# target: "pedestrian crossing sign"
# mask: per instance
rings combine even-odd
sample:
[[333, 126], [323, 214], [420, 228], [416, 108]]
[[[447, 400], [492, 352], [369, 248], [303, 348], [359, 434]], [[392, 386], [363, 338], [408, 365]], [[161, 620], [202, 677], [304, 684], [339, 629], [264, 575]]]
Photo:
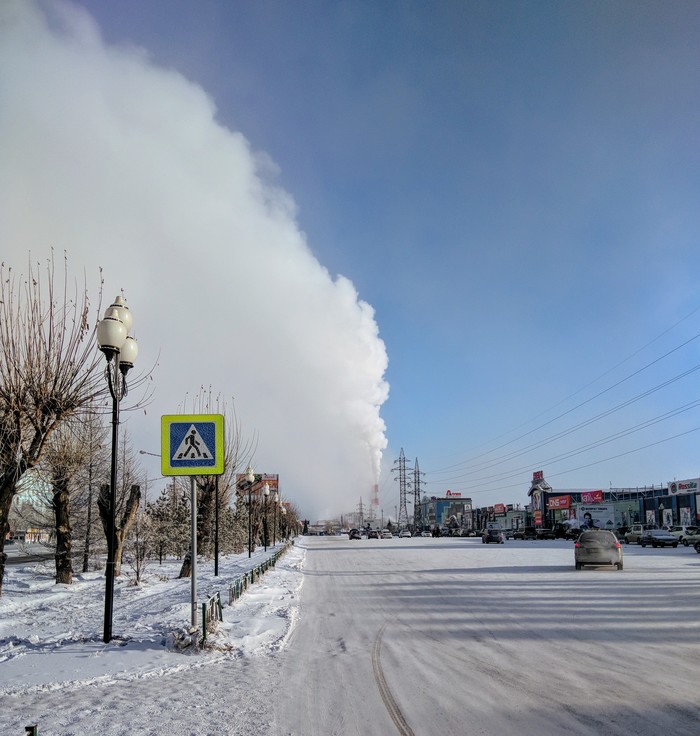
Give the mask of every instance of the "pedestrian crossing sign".
[[215, 414], [213, 415], [165, 415], [161, 417], [161, 468], [163, 476], [188, 475], [221, 475], [224, 471], [224, 415]]

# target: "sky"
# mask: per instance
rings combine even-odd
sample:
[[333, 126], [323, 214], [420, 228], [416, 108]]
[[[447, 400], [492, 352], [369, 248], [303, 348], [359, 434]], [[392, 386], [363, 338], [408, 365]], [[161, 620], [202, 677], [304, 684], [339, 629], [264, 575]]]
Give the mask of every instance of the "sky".
[[175, 413], [201, 386], [234, 401], [244, 431], [257, 441], [255, 469], [280, 473], [280, 487], [311, 520], [356, 510], [379, 479], [379, 504], [389, 517], [399, 502], [399, 485], [392, 470], [402, 448], [411, 467], [418, 458], [422, 493], [459, 492], [479, 506], [526, 502], [532, 473], [541, 469], [555, 490], [640, 487], [700, 476], [697, 460], [698, 273], [700, 86], [700, 10], [695, 2], [508, 2], [372, 3], [170, 1], [83, 2], [5, 3], [0, 13], [0, 136], [3, 258], [19, 270], [28, 258], [67, 250], [72, 268], [91, 277], [103, 266], [107, 303], [122, 288], [134, 314], [141, 366], [152, 366], [155, 394], [146, 414], [129, 419], [129, 431], [140, 449], [158, 452], [160, 415]]

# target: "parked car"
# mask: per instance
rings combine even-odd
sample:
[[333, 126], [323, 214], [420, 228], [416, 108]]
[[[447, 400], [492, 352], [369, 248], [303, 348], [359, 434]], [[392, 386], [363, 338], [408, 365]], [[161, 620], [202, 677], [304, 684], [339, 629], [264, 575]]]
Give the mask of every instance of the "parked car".
[[690, 534], [690, 532], [685, 535], [682, 542], [685, 546], [693, 546], [700, 541], [700, 527]]
[[361, 538], [361, 534], [359, 530], [354, 528], [349, 531], [349, 539], [352, 540], [360, 540]]
[[624, 536], [624, 541], [629, 544], [632, 543], [639, 543], [643, 532], [655, 528], [655, 525], [636, 523], [630, 526]]
[[392, 532], [388, 529], [382, 529], [381, 532], [381, 538], [384, 539], [392, 539], [393, 537]]
[[514, 531], [513, 535], [513, 539], [520, 539], [524, 540], [531, 539], [536, 539], [537, 536], [536, 527], [522, 527]]
[[676, 548], [679, 543], [678, 538], [666, 530], [660, 529], [650, 529], [643, 532], [639, 540], [639, 544], [644, 547], [650, 544], [653, 548], [670, 546]]
[[493, 528], [489, 528], [482, 531], [482, 543], [497, 543], [501, 544], [505, 543], [505, 535], [501, 529]]
[[670, 533], [678, 538], [679, 542], [684, 543], [684, 541], [687, 536], [696, 534], [698, 531], [698, 527], [694, 526], [676, 525], [678, 526], [671, 526], [669, 529]]
[[421, 537], [425, 537], [429, 538], [433, 536], [432, 535], [431, 532], [427, 531], [422, 531], [420, 534]]
[[536, 538], [542, 540], [552, 540], [556, 539], [556, 534], [553, 529], [541, 528], [542, 529], [537, 529], [536, 534]]
[[619, 570], [623, 570], [623, 555], [621, 543], [613, 532], [606, 530], [584, 530], [579, 536], [575, 544], [575, 570], [580, 570], [586, 565], [596, 566], [613, 565]]
[[411, 533], [408, 529], [404, 529], [399, 532], [399, 538], [411, 538]]
[[379, 531], [370, 529], [367, 533], [367, 538], [370, 539], [378, 539], [380, 538]]

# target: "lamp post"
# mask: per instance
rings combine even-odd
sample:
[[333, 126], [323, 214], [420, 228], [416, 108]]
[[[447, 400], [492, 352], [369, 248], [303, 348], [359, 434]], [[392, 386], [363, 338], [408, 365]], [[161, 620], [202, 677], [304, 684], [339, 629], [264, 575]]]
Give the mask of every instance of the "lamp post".
[[279, 497], [278, 490], [274, 488], [273, 495], [273, 548], [276, 544], [277, 524], [277, 507], [279, 503]]
[[267, 526], [268, 516], [268, 500], [270, 493], [270, 488], [267, 482], [263, 485], [264, 507], [263, 532], [263, 536], [264, 550], [267, 551], [268, 539], [268, 530]]
[[109, 501], [109, 518], [107, 540], [107, 559], [103, 642], [108, 643], [112, 637], [112, 629], [116, 541], [116, 498], [119, 413], [119, 403], [128, 392], [126, 375], [132, 367], [138, 352], [136, 340], [128, 334], [132, 324], [132, 316], [123, 296], [117, 296], [114, 302], [106, 311], [103, 319], [97, 325], [97, 342], [107, 361], [105, 373], [112, 401], [112, 435]]
[[249, 465], [246, 470], [246, 480], [248, 484], [248, 557], [250, 558], [252, 554], [252, 488], [254, 483], [255, 477], [252, 467]]
[[287, 511], [285, 507], [281, 505], [280, 509], [281, 513], [281, 525], [284, 535], [286, 541], [286, 515]]

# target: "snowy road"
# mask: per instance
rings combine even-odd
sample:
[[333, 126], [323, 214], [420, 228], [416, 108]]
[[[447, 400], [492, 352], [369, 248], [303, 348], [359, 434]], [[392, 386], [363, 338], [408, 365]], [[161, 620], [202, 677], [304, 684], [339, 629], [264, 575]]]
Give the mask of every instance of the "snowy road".
[[463, 734], [529, 734], [538, 735], [667, 734], [696, 736], [700, 731], [697, 685], [700, 657], [700, 625], [697, 614], [700, 597], [700, 557], [691, 549], [644, 550], [627, 546], [625, 572], [603, 569], [574, 570], [571, 542], [510, 542], [505, 545], [482, 545], [478, 539], [347, 540], [339, 538], [304, 539], [308, 547], [300, 621], [282, 658], [284, 690], [293, 696], [276, 702], [276, 734]]
[[[12, 569], [0, 607], [0, 730], [5, 734], [23, 733], [23, 726], [38, 722], [41, 736], [142, 734], [248, 736], [563, 736], [697, 736], [700, 730], [697, 687], [700, 658], [700, 557], [691, 548], [657, 549], [625, 547], [625, 570], [574, 570], [572, 543], [560, 541], [482, 545], [478, 539], [406, 539], [349, 541], [346, 537], [304, 538], [233, 607], [225, 606], [219, 650], [190, 655], [168, 651], [162, 644], [162, 627], [172, 630], [188, 618], [187, 580], [165, 579], [165, 567], [141, 590], [119, 581], [116, 629], [127, 637], [125, 645], [100, 643], [102, 577], [98, 572], [83, 576], [72, 586], [56, 586], [40, 568]], [[244, 556], [221, 563], [225, 579], [251, 563]], [[208, 565], [202, 565], [202, 587], [215, 583]]]

